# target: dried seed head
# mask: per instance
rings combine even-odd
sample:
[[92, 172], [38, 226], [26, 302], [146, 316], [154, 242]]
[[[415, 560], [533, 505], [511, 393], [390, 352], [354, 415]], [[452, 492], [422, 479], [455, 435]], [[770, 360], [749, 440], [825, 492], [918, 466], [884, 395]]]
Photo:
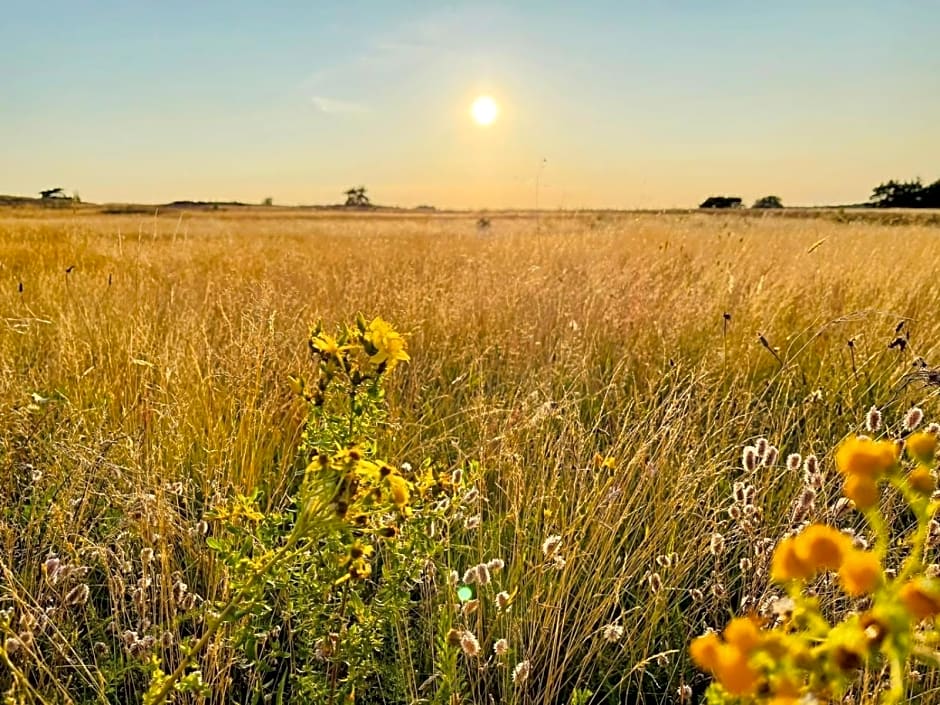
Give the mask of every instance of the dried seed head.
[[459, 574], [456, 570], [451, 570], [448, 574], [447, 579], [448, 585], [454, 586], [458, 583], [460, 578]]
[[804, 482], [807, 487], [812, 489], [815, 491], [821, 491], [824, 481], [821, 473], [816, 472], [814, 473], [804, 473]]
[[109, 649], [107, 645], [103, 642], [98, 641], [93, 644], [93, 651], [96, 656], [100, 658], [104, 657], [109, 653]]
[[840, 497], [832, 508], [832, 515], [834, 519], [840, 518], [852, 510], [854, 503], [849, 499], [845, 497]]
[[805, 458], [804, 463], [804, 472], [808, 475], [814, 474], [818, 472], [819, 462], [818, 464], [818, 459], [814, 454], [810, 454]]
[[754, 472], [759, 464], [761, 455], [754, 446], [745, 446], [742, 455], [742, 466], [746, 472]]
[[810, 486], [803, 487], [803, 489], [799, 498], [799, 507], [804, 510], [807, 511], [813, 508], [816, 495], [816, 491]]
[[936, 436], [940, 436], [940, 423], [932, 422], [925, 427], [925, 432]]
[[743, 557], [739, 562], [739, 567], [741, 571], [745, 573], [749, 572], [752, 568], [752, 562], [748, 557]]
[[695, 589], [690, 590], [690, 596], [694, 603], [701, 603], [704, 599], [704, 593], [699, 589], [695, 588]]
[[451, 474], [451, 483], [456, 486], [458, 486], [462, 483], [463, 475], [463, 470], [460, 468], [456, 468]]
[[18, 638], [10, 637], [5, 640], [4, 648], [6, 655], [10, 656], [18, 652], [22, 645]]
[[452, 628], [447, 632], [446, 639], [448, 645], [455, 647], [460, 645], [462, 633], [461, 631]]
[[746, 485], [744, 489], [744, 501], [745, 505], [752, 505], [756, 496], [756, 490], [754, 486], [750, 485]]
[[926, 577], [931, 578], [937, 578], [940, 574], [940, 564], [932, 563], [927, 565], [925, 569], [925, 573]]
[[724, 552], [725, 546], [725, 540], [722, 534], [714, 532], [710, 538], [709, 551], [712, 555], [718, 557]]
[[736, 503], [744, 503], [746, 500], [746, 485], [742, 482], [738, 481], [733, 484], [733, 496]]
[[761, 437], [757, 439], [755, 445], [755, 449], [758, 455], [761, 459], [765, 454], [769, 445], [768, 439]]
[[507, 639], [501, 638], [495, 642], [493, 647], [495, 655], [499, 657], [503, 656], [508, 653], [509, 647]]
[[479, 599], [471, 599], [463, 604], [461, 610], [464, 617], [467, 617], [475, 613], [479, 609], [480, 605]]
[[208, 523], [204, 520], [199, 520], [194, 527], [197, 534], [204, 536], [208, 533]]
[[70, 590], [66, 595], [64, 599], [65, 604], [76, 606], [85, 604], [87, 602], [90, 592], [88, 585], [84, 583], [80, 583]]
[[727, 594], [725, 586], [720, 582], [716, 582], [711, 585], [710, 589], [712, 596], [718, 599], [723, 599]]
[[177, 580], [173, 587], [173, 598], [176, 603], [180, 604], [185, 596], [188, 590], [188, 585], [181, 580]]
[[882, 428], [882, 413], [873, 405], [867, 413], [865, 421], [865, 428], [868, 433], [876, 433]]
[[480, 493], [477, 487], [471, 487], [464, 495], [462, 501], [465, 504], [469, 505], [474, 503], [479, 497]]
[[127, 630], [121, 635], [121, 639], [125, 646], [129, 647], [138, 642], [139, 639], [136, 631]]
[[662, 580], [659, 574], [654, 572], [650, 575], [648, 580], [651, 593], [654, 595], [658, 594], [662, 588]]
[[476, 583], [477, 577], [476, 566], [470, 568], [464, 573], [462, 581], [463, 583], [468, 585]]
[[914, 406], [906, 413], [903, 423], [903, 428], [907, 431], [911, 431], [917, 428], [923, 419], [923, 411], [918, 407]]
[[562, 543], [562, 538], [558, 535], [549, 535], [543, 542], [542, 547], [543, 555], [547, 558], [551, 558], [559, 549]]
[[486, 566], [488, 567], [491, 572], [497, 572], [501, 570], [505, 567], [504, 561], [500, 558], [494, 558], [487, 562]]
[[510, 604], [511, 598], [508, 592], [504, 591], [500, 591], [495, 597], [498, 610], [500, 611], [504, 611], [508, 608]]
[[660, 653], [656, 655], [656, 662], [659, 667], [664, 668], [669, 665], [669, 658], [668, 654], [664, 653]]
[[559, 554], [555, 554], [552, 559], [552, 566], [557, 570], [562, 570], [566, 566], [567, 562], [565, 558]]
[[468, 631], [464, 631], [460, 637], [460, 645], [463, 652], [466, 655], [473, 658], [478, 657], [480, 653], [480, 645], [475, 635]]
[[[739, 521], [742, 517], [743, 513], [740, 505], [734, 504], [728, 508], [728, 514], [731, 519], [735, 521]], [[744, 506], [750, 506], [749, 504]]]
[[678, 688], [677, 692], [677, 696], [680, 704], [684, 704], [690, 702], [693, 694], [692, 688], [688, 684], [683, 684]]
[[465, 529], [469, 530], [473, 530], [479, 527], [481, 523], [481, 515], [475, 515], [467, 518], [464, 523]]
[[152, 562], [154, 555], [153, 548], [146, 547], [141, 550], [140, 554], [140, 558], [142, 565], [146, 567]]
[[788, 456], [786, 461], [787, 469], [792, 472], [795, 472], [799, 470], [802, 464], [802, 456], [798, 453], [793, 453]]
[[795, 601], [789, 597], [784, 597], [774, 601], [771, 608], [773, 614], [779, 617], [786, 617], [793, 613], [796, 607]]
[[615, 624], [607, 624], [602, 629], [602, 638], [609, 643], [613, 643], [617, 642], [622, 638], [624, 631], [622, 626]]
[[486, 585], [490, 583], [491, 577], [489, 569], [486, 564], [480, 563], [475, 568], [476, 576], [478, 584], [482, 585]]
[[54, 555], [50, 555], [43, 564], [43, 570], [48, 580], [53, 584], [57, 584], [62, 567], [60, 559]]
[[779, 454], [779, 450], [775, 446], [769, 445], [762, 457], [762, 464], [766, 467], [774, 467], [777, 461]]
[[525, 660], [518, 663], [514, 668], [512, 674], [512, 680], [514, 684], [521, 684], [525, 682], [529, 675], [530, 671], [530, 664], [529, 660]]

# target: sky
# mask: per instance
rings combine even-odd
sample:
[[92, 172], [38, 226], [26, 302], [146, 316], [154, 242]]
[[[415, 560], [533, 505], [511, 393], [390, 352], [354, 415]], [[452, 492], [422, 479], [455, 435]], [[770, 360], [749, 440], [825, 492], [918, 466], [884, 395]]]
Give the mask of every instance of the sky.
[[[80, 2], [0, 0], [0, 193], [29, 195], [57, 185], [92, 202], [159, 203], [181, 199], [308, 204], [342, 202], [346, 188], [364, 184], [374, 203], [462, 208], [692, 208], [709, 195], [778, 196], [790, 206], [865, 202], [875, 185], [888, 179], [940, 179], [940, 3], [935, 0], [827, 1], [675, 0], [551, 2], [298, 1], [294, 2], [92, 0]], [[482, 128], [470, 118], [470, 104], [479, 95], [491, 95], [501, 107], [497, 122]]]

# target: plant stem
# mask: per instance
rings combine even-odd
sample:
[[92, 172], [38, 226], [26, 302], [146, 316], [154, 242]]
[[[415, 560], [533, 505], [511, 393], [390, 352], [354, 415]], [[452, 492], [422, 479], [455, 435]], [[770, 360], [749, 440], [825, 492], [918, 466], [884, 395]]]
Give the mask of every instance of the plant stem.
[[203, 635], [182, 659], [175, 670], [169, 675], [161, 688], [151, 701], [152, 705], [161, 705], [183, 676], [186, 670], [195, 657], [208, 643], [221, 626], [234, 612], [239, 604], [249, 593], [257, 581], [276, 565], [296, 544], [300, 534], [296, 530], [291, 535], [286, 543], [272, 555], [270, 559], [257, 570], [243, 587], [233, 595], [223, 609], [210, 624]]

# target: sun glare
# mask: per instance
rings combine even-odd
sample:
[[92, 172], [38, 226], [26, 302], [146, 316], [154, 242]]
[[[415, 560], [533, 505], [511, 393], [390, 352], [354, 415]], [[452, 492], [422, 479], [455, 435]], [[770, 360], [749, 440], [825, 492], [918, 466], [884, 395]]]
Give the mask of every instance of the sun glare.
[[471, 107], [471, 114], [474, 120], [478, 125], [487, 126], [493, 123], [497, 118], [499, 114], [499, 106], [492, 97], [483, 95], [476, 98]]

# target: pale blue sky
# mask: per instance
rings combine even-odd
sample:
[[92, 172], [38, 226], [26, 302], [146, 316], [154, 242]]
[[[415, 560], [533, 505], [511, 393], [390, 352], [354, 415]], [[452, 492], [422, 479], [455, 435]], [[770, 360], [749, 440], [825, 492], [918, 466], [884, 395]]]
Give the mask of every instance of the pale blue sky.
[[[337, 202], [346, 187], [365, 183], [377, 203], [466, 207], [532, 207], [542, 158], [540, 204], [547, 207], [692, 207], [710, 193], [729, 193], [749, 200], [773, 192], [792, 205], [864, 201], [875, 184], [887, 178], [940, 178], [940, 4], [931, 0], [760, 3], [739, 1], [557, 2], [136, 2], [0, 2], [0, 193], [32, 193], [50, 185], [79, 191], [85, 200], [157, 202], [183, 198], [304, 203]], [[498, 123], [482, 129], [469, 120], [469, 104], [478, 93], [492, 94], [503, 108]]]

